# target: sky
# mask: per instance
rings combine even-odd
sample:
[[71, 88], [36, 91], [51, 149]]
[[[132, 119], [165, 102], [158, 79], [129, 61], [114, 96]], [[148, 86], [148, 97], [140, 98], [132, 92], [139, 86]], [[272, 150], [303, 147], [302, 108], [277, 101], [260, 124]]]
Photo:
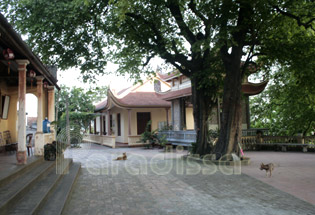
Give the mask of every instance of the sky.
[[[112, 74], [108, 75], [97, 76], [97, 80], [95, 84], [93, 85], [102, 86], [109, 86], [109, 85], [113, 88], [117, 90], [120, 90], [132, 85], [133, 81], [132, 80], [128, 80], [128, 76], [124, 77], [120, 76], [118, 76], [114, 73], [117, 69], [118, 67], [119, 66], [109, 62], [106, 70], [107, 72], [112, 71]], [[86, 89], [90, 87], [91, 83], [84, 83], [82, 80], [79, 69], [71, 68], [73, 69], [65, 70], [67, 71], [62, 71], [58, 70], [57, 74], [58, 86], [65, 85], [70, 88], [75, 87], [81, 87]], [[26, 112], [28, 113], [28, 117], [36, 117], [37, 115], [37, 97], [31, 94], [27, 94], [26, 97]]]
[[[115, 74], [115, 72], [118, 68], [119, 65], [108, 62], [105, 72], [110, 74], [108, 75], [96, 76], [96, 83], [92, 86], [109, 86], [117, 91], [124, 89], [130, 86], [134, 83], [134, 80], [130, 80], [127, 74], [125, 77]], [[58, 82], [57, 83], [59, 86], [64, 85], [71, 88], [75, 86], [75, 87], [79, 87], [87, 89], [91, 86], [91, 83], [84, 83], [81, 77], [79, 69], [72, 68], [68, 70], [64, 71], [57, 70], [57, 78]], [[37, 117], [37, 97], [31, 94], [26, 94], [26, 112], [28, 113], [28, 117]], [[152, 68], [156, 68], [163, 63], [163, 59], [154, 59], [151, 65]]]
[[[118, 90], [125, 88], [133, 83], [131, 80], [128, 80], [128, 76], [124, 77], [116, 75], [115, 72], [118, 68], [118, 65], [109, 62], [105, 71], [108, 73], [112, 73], [113, 74], [107, 75], [97, 76], [96, 81], [96, 86], [107, 86], [112, 85], [110, 86]], [[77, 87], [88, 88], [91, 86], [91, 83], [83, 83], [82, 79], [80, 75], [80, 70], [78, 69], [73, 69], [75, 68], [64, 71], [58, 71], [58, 84], [59, 86], [64, 85], [71, 88], [75, 86]]]

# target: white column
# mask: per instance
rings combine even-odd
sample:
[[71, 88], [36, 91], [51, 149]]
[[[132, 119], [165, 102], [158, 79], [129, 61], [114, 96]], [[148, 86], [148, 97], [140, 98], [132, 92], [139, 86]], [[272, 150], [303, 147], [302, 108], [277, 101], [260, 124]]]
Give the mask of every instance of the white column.
[[[54, 86], [48, 86], [48, 120], [51, 122], [55, 121], [55, 95]], [[52, 134], [53, 132], [55, 137], [55, 134], [54, 127], [52, 126], [50, 128]]]
[[36, 77], [37, 81], [37, 96], [38, 100], [37, 115], [37, 132], [35, 133], [43, 133], [43, 124], [42, 126], [43, 120], [43, 104], [42, 106], [43, 100], [43, 81], [44, 77], [42, 76], [38, 76]]
[[18, 65], [18, 78], [19, 76], [18, 84], [19, 82], [18, 89], [19, 113], [18, 114], [18, 143], [17, 162], [19, 164], [26, 164], [27, 160], [26, 151], [26, 115], [25, 108], [26, 88], [26, 67], [29, 63], [29, 61], [27, 60], [16, 60], [16, 61]]

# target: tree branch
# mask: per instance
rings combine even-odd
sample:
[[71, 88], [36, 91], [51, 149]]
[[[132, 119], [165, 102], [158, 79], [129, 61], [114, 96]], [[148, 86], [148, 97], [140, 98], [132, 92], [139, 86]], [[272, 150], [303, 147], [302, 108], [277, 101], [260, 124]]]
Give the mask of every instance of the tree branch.
[[302, 21], [300, 17], [293, 14], [285, 11], [279, 8], [281, 7], [274, 5], [272, 7], [278, 12], [283, 15], [291, 18], [296, 20], [299, 27], [300, 26], [304, 26], [305, 29], [311, 28], [314, 32], [315, 30], [315, 29], [311, 23], [315, 21], [315, 17], [311, 18], [309, 21], [305, 22]]
[[[152, 38], [155, 42], [157, 44], [153, 46], [149, 44], [153, 51], [160, 55], [160, 56], [168, 62], [175, 66], [176, 65], [178, 66], [177, 62], [186, 67], [192, 70], [195, 66], [189, 61], [185, 55], [178, 53], [177, 49], [174, 50], [175, 54], [176, 55], [173, 55], [167, 51], [166, 46], [166, 44], [162, 35], [159, 31], [154, 24], [149, 22], [140, 15], [132, 13], [126, 13], [126, 16], [130, 17], [139, 21], [140, 21], [153, 31], [153, 32], [156, 37], [156, 39]], [[188, 76], [190, 75], [187, 69], [186, 70], [182, 69], [180, 70], [184, 75]], [[134, 27], [132, 28], [136, 31], [137, 31]]]
[[205, 33], [204, 38], [208, 38], [210, 35], [210, 28], [212, 20], [211, 20], [209, 16], [208, 18], [201, 13], [197, 10], [196, 5], [194, 0], [191, 0], [189, 4], [188, 5], [192, 12], [203, 21], [205, 28]]
[[192, 45], [196, 42], [196, 38], [195, 36], [186, 24], [183, 19], [183, 17], [180, 10], [179, 3], [176, 1], [178, 0], [167, 0], [166, 7], [169, 8], [172, 15], [175, 19], [176, 22], [178, 26], [181, 31], [181, 33], [190, 44]]
[[149, 57], [148, 55], [146, 61], [143, 65], [143, 67], [147, 66], [150, 61], [155, 55], [156, 54], [151, 54]]

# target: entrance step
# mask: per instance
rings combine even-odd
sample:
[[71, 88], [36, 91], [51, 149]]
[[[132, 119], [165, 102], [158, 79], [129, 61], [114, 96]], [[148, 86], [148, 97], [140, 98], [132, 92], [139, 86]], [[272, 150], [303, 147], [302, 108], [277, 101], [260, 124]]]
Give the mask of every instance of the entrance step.
[[[0, 187], [0, 199], [3, 199], [0, 203], [0, 214], [60, 214], [70, 193], [81, 166], [79, 163], [72, 165], [72, 159], [65, 159], [62, 166], [61, 174], [56, 174], [56, 162], [52, 161], [43, 161], [25, 170], [21, 171], [15, 179], [5, 185]], [[59, 198], [58, 200], [65, 203], [64, 204], [60, 203], [57, 205], [53, 203], [56, 208], [49, 212], [45, 210], [53, 201], [58, 202], [53, 198]]]
[[79, 174], [80, 169], [82, 165], [78, 163], [74, 163], [70, 169], [68, 174], [63, 177], [63, 178], [55, 188], [49, 195], [44, 205], [36, 210], [34, 214], [38, 214], [53, 215], [61, 214], [70, 196], [72, 189], [73, 186]]
[[0, 202], [0, 214], [4, 214], [8, 212], [22, 196], [30, 190], [41, 178], [45, 177], [50, 170], [53, 169], [55, 163], [53, 162], [48, 162], [42, 161], [41, 163], [33, 168], [26, 171], [24, 170], [20, 173], [21, 175], [5, 185], [0, 188], [0, 194], [2, 200], [4, 200]]
[[37, 158], [36, 157], [32, 157], [32, 160], [25, 165], [21, 166], [16, 166], [16, 169], [12, 171], [7, 171], [2, 174], [1, 173], [0, 182], [0, 188], [11, 182], [17, 178], [22, 175], [29, 170], [36, 167], [37, 166], [43, 162], [45, 160], [41, 157]]

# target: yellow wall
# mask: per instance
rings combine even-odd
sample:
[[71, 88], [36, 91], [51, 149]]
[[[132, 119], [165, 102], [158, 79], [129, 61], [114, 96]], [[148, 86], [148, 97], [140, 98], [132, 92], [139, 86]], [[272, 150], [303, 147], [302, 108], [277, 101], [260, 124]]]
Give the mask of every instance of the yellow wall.
[[2, 96], [6, 95], [10, 96], [10, 101], [9, 105], [8, 118], [6, 119], [0, 119], [0, 132], [2, 132], [8, 130], [10, 131], [11, 137], [13, 142], [17, 142], [17, 134], [16, 130], [17, 130], [16, 126], [17, 120], [17, 102], [18, 96], [17, 91], [17, 87], [13, 88], [9, 88], [3, 81], [0, 85], [1, 90], [1, 94]]
[[194, 130], [194, 121], [193, 112], [193, 108], [191, 107], [187, 107], [186, 110], [186, 129], [189, 130]]
[[[0, 120], [0, 132], [2, 132], [8, 130], [10, 131], [11, 137], [13, 142], [17, 142], [17, 130], [18, 116], [17, 112], [18, 94], [18, 88], [16, 87], [7, 87], [6, 83], [2, 82], [3, 83], [0, 83], [1, 96], [6, 95], [10, 96], [10, 102], [9, 107], [8, 118], [7, 120], [1, 119]], [[46, 100], [43, 100], [44, 106], [44, 116], [47, 116], [48, 113], [47, 108], [47, 93], [45, 94], [44, 92], [44, 96], [43, 96]], [[27, 87], [27, 93], [31, 93], [37, 96], [36, 89], [36, 87]]]
[[[110, 110], [110, 112], [112, 115], [114, 124], [113, 128], [117, 143], [118, 142], [127, 143], [128, 141], [128, 134], [129, 130], [128, 125], [128, 111], [129, 110], [116, 107], [115, 107]], [[159, 122], [166, 122], [166, 112], [165, 108], [138, 108], [134, 109], [131, 109], [131, 135], [136, 137], [137, 133], [137, 112], [151, 112], [152, 130], [154, 130], [158, 129], [158, 127]], [[117, 136], [118, 132], [117, 121], [117, 114], [120, 113], [121, 115], [121, 136]], [[171, 112], [169, 108], [169, 122], [171, 125]]]

